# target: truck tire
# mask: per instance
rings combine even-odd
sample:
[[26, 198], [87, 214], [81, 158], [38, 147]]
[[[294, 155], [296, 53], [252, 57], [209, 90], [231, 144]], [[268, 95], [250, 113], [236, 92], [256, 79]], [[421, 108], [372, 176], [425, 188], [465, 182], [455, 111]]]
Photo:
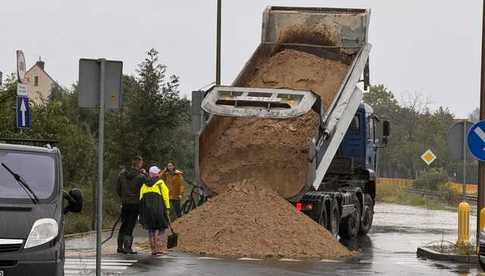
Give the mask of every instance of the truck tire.
[[373, 220], [374, 208], [374, 204], [372, 198], [369, 194], [365, 194], [364, 197], [364, 209], [363, 209], [361, 221], [359, 233], [363, 235], [367, 234], [370, 230], [372, 226]]
[[339, 233], [340, 219], [340, 211], [338, 207], [338, 202], [335, 200], [333, 200], [330, 206], [329, 218], [329, 222], [328, 229], [333, 236], [337, 237]]
[[361, 212], [360, 203], [356, 196], [355, 195], [354, 204], [354, 210], [352, 214], [345, 217], [342, 221], [340, 225], [339, 234], [342, 239], [349, 240], [357, 238], [359, 232], [361, 221]]

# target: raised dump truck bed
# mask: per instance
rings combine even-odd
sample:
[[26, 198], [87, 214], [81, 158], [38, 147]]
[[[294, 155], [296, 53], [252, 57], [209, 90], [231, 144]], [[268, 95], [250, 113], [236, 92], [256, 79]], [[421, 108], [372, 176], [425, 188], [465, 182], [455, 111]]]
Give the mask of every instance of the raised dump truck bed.
[[231, 87], [212, 87], [207, 90], [194, 92], [194, 119], [196, 123], [197, 151], [196, 167], [200, 182], [212, 193], [222, 192], [226, 184], [248, 181], [269, 187], [291, 201], [297, 201], [309, 190], [318, 189], [353, 118], [362, 99], [362, 92], [357, 85], [366, 68], [370, 47], [367, 43], [368, 9], [335, 9], [271, 7], [264, 12], [262, 42], [248, 61]]

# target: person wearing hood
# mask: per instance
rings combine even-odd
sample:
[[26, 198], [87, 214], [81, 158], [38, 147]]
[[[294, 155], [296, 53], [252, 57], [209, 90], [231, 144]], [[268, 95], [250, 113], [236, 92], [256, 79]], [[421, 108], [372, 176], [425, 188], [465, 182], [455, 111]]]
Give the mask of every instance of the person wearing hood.
[[119, 174], [116, 185], [116, 191], [121, 200], [122, 207], [121, 210], [121, 226], [118, 235], [118, 245], [117, 252], [125, 254], [136, 254], [136, 252], [132, 250], [133, 238], [133, 231], [136, 224], [139, 212], [139, 191], [145, 177], [146, 172], [143, 168], [143, 158], [139, 156], [134, 157], [130, 168], [123, 169]]
[[174, 217], [178, 219], [181, 215], [181, 200], [183, 196], [185, 190], [184, 173], [177, 169], [174, 162], [168, 162], [166, 169], [162, 173], [162, 178], [167, 185], [170, 191], [170, 203], [172, 207]]
[[170, 210], [169, 189], [161, 177], [161, 170], [156, 165], [149, 168], [149, 177], [142, 186], [140, 190], [140, 222], [145, 229], [148, 230], [150, 244], [152, 255], [160, 255], [164, 254], [163, 237], [164, 232], [170, 222], [168, 214]]

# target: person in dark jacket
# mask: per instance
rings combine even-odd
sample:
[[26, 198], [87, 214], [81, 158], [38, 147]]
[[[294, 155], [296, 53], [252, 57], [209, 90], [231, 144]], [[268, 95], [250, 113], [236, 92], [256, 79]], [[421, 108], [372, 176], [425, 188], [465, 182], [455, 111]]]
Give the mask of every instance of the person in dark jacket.
[[164, 254], [163, 237], [164, 232], [169, 223], [169, 218], [168, 214], [170, 210], [169, 191], [168, 187], [160, 177], [161, 169], [153, 165], [149, 170], [149, 178], [142, 186], [140, 190], [140, 222], [144, 228], [148, 230], [150, 244], [152, 255], [160, 255]]
[[138, 156], [132, 160], [132, 167], [124, 169], [120, 172], [116, 185], [117, 193], [121, 200], [122, 205], [121, 212], [121, 226], [118, 235], [118, 248], [116, 252], [126, 254], [136, 254], [136, 252], [132, 250], [133, 238], [133, 231], [136, 224], [139, 212], [139, 194], [140, 188], [144, 181], [146, 172], [143, 168], [143, 161], [142, 157]]

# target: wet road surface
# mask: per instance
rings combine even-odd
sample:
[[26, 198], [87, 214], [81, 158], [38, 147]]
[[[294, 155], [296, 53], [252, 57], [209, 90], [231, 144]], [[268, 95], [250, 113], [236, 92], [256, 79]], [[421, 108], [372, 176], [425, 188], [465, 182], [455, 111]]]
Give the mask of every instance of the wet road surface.
[[[326, 260], [312, 262], [293, 260], [248, 260], [224, 259], [193, 256], [178, 252], [170, 252], [169, 255], [158, 258], [151, 258], [140, 256], [122, 270], [113, 270], [116, 274], [153, 276], [158, 275], [300, 275], [465, 275], [476, 275], [480, 273], [477, 265], [457, 264], [424, 260], [416, 257], [416, 248], [429, 242], [443, 239], [451, 241], [456, 240], [456, 213], [444, 211], [438, 211], [400, 205], [380, 203], [376, 205], [373, 230], [366, 236], [361, 238], [353, 244], [345, 244], [350, 248], [361, 251], [356, 257], [345, 261], [337, 262]], [[470, 229], [475, 229], [476, 218], [472, 216]], [[118, 255], [110, 257], [119, 259]], [[110, 264], [109, 258], [105, 263]]]

